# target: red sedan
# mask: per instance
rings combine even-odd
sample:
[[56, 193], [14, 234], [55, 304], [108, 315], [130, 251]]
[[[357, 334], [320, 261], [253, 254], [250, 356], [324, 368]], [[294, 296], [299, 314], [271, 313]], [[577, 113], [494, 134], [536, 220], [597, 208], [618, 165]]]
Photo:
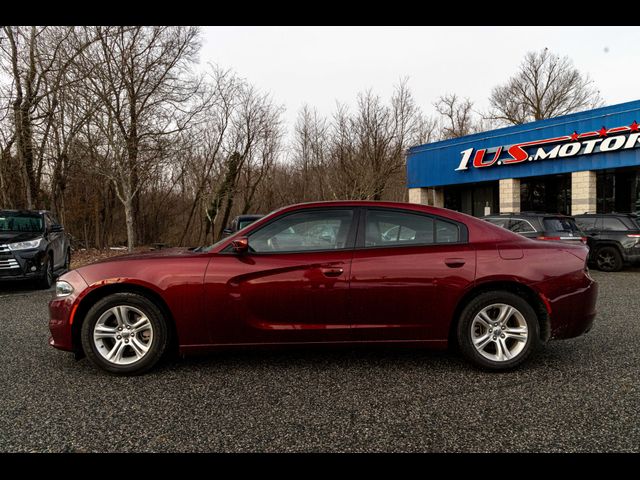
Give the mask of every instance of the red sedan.
[[51, 346], [86, 356], [97, 365], [112, 373], [136, 374], [150, 369], [173, 344], [183, 354], [205, 351], [223, 346], [248, 345], [398, 343], [443, 348], [456, 341], [464, 355], [476, 365], [493, 370], [507, 370], [521, 364], [543, 343], [552, 338], [572, 338], [590, 330], [595, 314], [597, 287], [586, 268], [587, 247], [532, 240], [467, 215], [444, 209], [406, 203], [339, 201], [296, 205], [277, 210], [236, 233], [207, 248], [163, 250], [141, 255], [129, 255], [89, 265], [63, 275], [56, 284], [56, 298], [50, 302]]

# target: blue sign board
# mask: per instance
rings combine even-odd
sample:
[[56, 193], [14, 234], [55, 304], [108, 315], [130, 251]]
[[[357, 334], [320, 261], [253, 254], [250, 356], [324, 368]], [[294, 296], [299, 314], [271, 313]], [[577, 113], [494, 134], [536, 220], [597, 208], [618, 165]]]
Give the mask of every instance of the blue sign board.
[[607, 169], [640, 165], [640, 100], [516, 126], [508, 127], [410, 148], [407, 155], [407, 183], [409, 188], [464, 184], [509, 178], [518, 178], [566, 173], [578, 171]]

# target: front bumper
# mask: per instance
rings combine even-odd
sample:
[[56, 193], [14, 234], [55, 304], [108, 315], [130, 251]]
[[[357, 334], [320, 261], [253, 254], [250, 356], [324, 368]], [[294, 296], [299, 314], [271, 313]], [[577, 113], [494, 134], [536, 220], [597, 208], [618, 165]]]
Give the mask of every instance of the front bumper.
[[0, 249], [0, 281], [9, 281], [27, 279], [35, 279], [43, 277], [46, 267], [46, 253], [37, 249], [31, 250], [26, 250], [10, 251], [7, 249]]
[[54, 297], [49, 304], [49, 327], [51, 335], [48, 343], [55, 348], [67, 351], [75, 351], [75, 346], [73, 340], [73, 316], [80, 302], [80, 295], [88, 286], [80, 274], [73, 270], [63, 275], [60, 279], [69, 283], [73, 286], [74, 290], [70, 295], [63, 297]]

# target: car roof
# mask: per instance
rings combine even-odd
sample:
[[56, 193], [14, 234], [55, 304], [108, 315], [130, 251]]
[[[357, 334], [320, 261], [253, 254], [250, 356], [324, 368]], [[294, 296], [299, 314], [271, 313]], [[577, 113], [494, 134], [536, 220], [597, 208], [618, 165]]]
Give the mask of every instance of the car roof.
[[588, 216], [593, 217], [599, 216], [597, 217], [629, 217], [636, 218], [638, 214], [632, 213], [613, 212], [607, 213], [590, 213], [584, 212], [586, 213], [574, 215], [577, 217], [584, 217]]

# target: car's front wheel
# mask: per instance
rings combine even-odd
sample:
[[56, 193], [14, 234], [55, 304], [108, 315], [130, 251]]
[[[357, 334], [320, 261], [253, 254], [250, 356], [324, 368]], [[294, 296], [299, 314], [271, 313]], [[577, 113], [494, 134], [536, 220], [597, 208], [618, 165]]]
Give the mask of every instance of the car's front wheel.
[[67, 272], [70, 270], [71, 258], [71, 251], [72, 250], [68, 249], [65, 256], [64, 271]]
[[39, 279], [37, 283], [39, 288], [44, 289], [49, 289], [53, 286], [54, 279], [53, 260], [50, 256], [46, 261], [45, 271], [43, 272], [43, 276]]
[[513, 369], [523, 363], [534, 351], [539, 345], [539, 325], [536, 313], [528, 302], [521, 297], [513, 293], [504, 291], [482, 293], [472, 300], [464, 309], [461, 314], [457, 330], [457, 335], [462, 353], [475, 364], [483, 368], [497, 371]]
[[140, 374], [152, 368], [166, 351], [168, 331], [166, 321], [162, 312], [153, 302], [144, 296], [132, 293], [115, 293], [100, 300], [89, 309], [81, 330], [81, 339], [84, 352], [92, 362], [103, 369], [113, 373], [133, 375]]

